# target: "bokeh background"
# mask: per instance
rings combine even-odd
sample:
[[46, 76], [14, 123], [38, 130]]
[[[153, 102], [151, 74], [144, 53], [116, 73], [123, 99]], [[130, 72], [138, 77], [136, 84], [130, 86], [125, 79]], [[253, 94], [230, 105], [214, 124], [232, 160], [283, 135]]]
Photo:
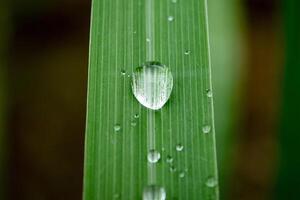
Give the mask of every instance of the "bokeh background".
[[[90, 12], [91, 2], [86, 0], [46, 0], [42, 1], [32, 0], [1, 0], [0, 5], [0, 200], [49, 200], [82, 199], [83, 160], [88, 56]], [[208, 0], [215, 111], [221, 199], [239, 200], [290, 199], [300, 199], [300, 144], [299, 118], [300, 90], [300, 47], [299, 16], [300, 0]]]

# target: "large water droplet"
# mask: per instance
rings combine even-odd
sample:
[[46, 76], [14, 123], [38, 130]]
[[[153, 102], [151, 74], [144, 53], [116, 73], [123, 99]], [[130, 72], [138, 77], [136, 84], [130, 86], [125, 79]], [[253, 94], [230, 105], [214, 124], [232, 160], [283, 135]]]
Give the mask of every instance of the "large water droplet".
[[203, 126], [202, 129], [203, 133], [205, 133], [205, 134], [210, 132], [211, 130], [211, 126], [207, 125]]
[[217, 181], [214, 177], [211, 176], [210, 178], [209, 176], [205, 183], [207, 187], [213, 187], [217, 186], [218, 182]]
[[160, 156], [161, 157], [159, 152], [153, 149], [149, 151], [147, 157], [147, 158], [150, 163], [156, 163], [160, 160]]
[[122, 129], [121, 128], [120, 124], [115, 124], [114, 126], [114, 130], [117, 132], [118, 132]]
[[142, 66], [137, 68], [132, 77], [132, 88], [134, 95], [139, 102], [144, 106], [151, 109], [156, 110], [162, 108], [169, 98], [171, 94], [173, 86], [173, 77], [168, 67], [158, 62], [148, 62]]
[[184, 146], [181, 144], [177, 144], [176, 146], [176, 150], [180, 152], [181, 151], [183, 150]]
[[146, 186], [143, 191], [143, 200], [165, 200], [166, 198], [166, 192], [164, 188], [159, 186], [153, 185], [149, 185], [151, 186]]

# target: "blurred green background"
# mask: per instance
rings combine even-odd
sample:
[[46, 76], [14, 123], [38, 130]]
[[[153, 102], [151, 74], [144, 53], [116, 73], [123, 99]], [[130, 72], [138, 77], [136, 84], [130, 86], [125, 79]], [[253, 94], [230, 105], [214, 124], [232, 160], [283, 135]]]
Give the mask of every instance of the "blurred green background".
[[[0, 199], [45, 200], [82, 199], [83, 158], [88, 55], [90, 9], [91, 1], [77, 0], [47, 0], [43, 1], [31, 0], [1, 0], [0, 5]], [[300, 98], [299, 90], [300, 84], [300, 63], [299, 0], [208, 0], [210, 36], [216, 124], [217, 144], [220, 180], [221, 199], [239, 200], [282, 199], [300, 199], [300, 160], [298, 155], [300, 139], [300, 133], [298, 126], [298, 118]]]

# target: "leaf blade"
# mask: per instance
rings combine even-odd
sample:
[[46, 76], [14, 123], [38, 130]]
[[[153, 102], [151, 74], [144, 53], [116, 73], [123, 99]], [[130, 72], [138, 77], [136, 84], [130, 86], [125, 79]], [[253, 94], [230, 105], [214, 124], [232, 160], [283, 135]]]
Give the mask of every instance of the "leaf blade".
[[[167, 197], [176, 197], [180, 199], [218, 199], [218, 187], [208, 188], [204, 182], [210, 177], [217, 178], [212, 99], [206, 95], [206, 89], [211, 90], [211, 85], [206, 2], [193, 0], [179, 1], [175, 4], [170, 1], [147, 0], [137, 3], [132, 0], [122, 1], [94, 0], [92, 16], [88, 98], [85, 161], [84, 199], [111, 199], [118, 194], [123, 199], [141, 199], [144, 186], [151, 184], [163, 185], [167, 192]], [[148, 59], [160, 61], [171, 68], [174, 78], [174, 90], [168, 103], [158, 112], [151, 111], [139, 105], [131, 93], [130, 80], [127, 75]], [[147, 151], [153, 147], [161, 152], [162, 158], [158, 164], [152, 165], [147, 164]], [[173, 155], [177, 170], [174, 174], [170, 172], [170, 165], [165, 162], [166, 155]], [[202, 128], [205, 124], [211, 126], [211, 134], [202, 134]], [[175, 145], [181, 142], [184, 146], [184, 152], [176, 152]], [[121, 129], [117, 134], [112, 127], [117, 124], [121, 124]], [[168, 15], [174, 15], [174, 21], [168, 21]], [[136, 120], [137, 126], [131, 126], [131, 120]], [[186, 173], [184, 178], [179, 177], [181, 172]], [[122, 75], [121, 70], [127, 71], [126, 76]], [[141, 117], [134, 119], [136, 113]], [[190, 55], [186, 55], [185, 51], [190, 51]], [[150, 36], [150, 42], [145, 41]]]

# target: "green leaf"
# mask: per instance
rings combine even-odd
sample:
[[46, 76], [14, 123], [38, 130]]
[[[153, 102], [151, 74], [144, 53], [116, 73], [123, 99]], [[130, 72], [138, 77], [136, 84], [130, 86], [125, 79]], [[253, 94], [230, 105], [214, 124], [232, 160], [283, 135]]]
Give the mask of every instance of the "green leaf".
[[[210, 96], [211, 86], [210, 59], [207, 16], [207, 0], [179, 0], [175, 3], [171, 0], [146, 0], [142, 1], [128, 0], [94, 0], [92, 8], [89, 78], [85, 156], [84, 189], [84, 199], [141, 199], [146, 186], [154, 185], [165, 189], [167, 199], [218, 199], [218, 183], [214, 131], [213, 100]], [[148, 61], [157, 61], [169, 67], [173, 76], [173, 90], [170, 98], [163, 108], [157, 111], [150, 110], [142, 106], [135, 98], [131, 89], [131, 76], [135, 69]], [[147, 154], [152, 149], [158, 151], [162, 158], [156, 163], [148, 163]], [[182, 151], [175, 150], [178, 144], [184, 145]], [[167, 162], [168, 155], [173, 158], [173, 162]]]

